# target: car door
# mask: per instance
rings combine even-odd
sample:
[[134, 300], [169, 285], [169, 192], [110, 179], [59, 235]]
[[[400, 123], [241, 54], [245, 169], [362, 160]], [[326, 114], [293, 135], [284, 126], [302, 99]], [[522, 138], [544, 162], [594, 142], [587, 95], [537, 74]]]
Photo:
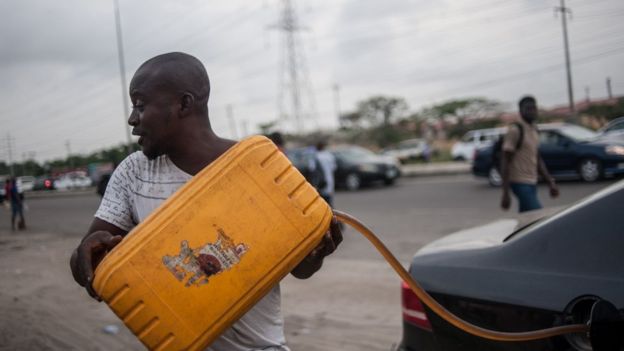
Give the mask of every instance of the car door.
[[558, 174], [571, 172], [575, 172], [576, 162], [576, 157], [572, 140], [552, 130], [547, 130], [545, 131], [540, 131], [540, 143], [539, 148], [541, 157], [544, 161], [549, 172], [553, 174]]

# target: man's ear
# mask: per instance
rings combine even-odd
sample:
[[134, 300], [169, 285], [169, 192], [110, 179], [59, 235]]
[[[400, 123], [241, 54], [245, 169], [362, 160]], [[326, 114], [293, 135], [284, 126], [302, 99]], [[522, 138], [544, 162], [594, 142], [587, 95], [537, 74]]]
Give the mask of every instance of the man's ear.
[[193, 95], [189, 93], [184, 93], [181, 99], [180, 110], [180, 112], [182, 116], [189, 116], [194, 107], [195, 103], [195, 99]]

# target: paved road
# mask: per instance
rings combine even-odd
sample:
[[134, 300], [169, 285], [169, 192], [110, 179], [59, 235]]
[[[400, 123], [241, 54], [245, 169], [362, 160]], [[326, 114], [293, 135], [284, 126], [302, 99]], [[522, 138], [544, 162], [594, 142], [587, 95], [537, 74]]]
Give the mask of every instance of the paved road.
[[[352, 230], [348, 230], [340, 250], [327, 260], [324, 269], [308, 281], [300, 281], [288, 276], [282, 283], [283, 307], [288, 342], [293, 350], [390, 350], [400, 339], [400, 310], [399, 279], [367, 241]], [[402, 179], [393, 187], [373, 187], [356, 192], [339, 192], [336, 197], [336, 207], [354, 215], [369, 225], [406, 266], [418, 247], [451, 232], [514, 214], [501, 211], [498, 206], [500, 191], [468, 175], [452, 176]], [[65, 196], [30, 199], [27, 219], [31, 232], [46, 232], [78, 241], [88, 226], [100, 200], [94, 193], [78, 196]], [[591, 184], [573, 182], [561, 184], [561, 198], [549, 200], [545, 186], [540, 188], [541, 198], [546, 206], [556, 206], [568, 204], [608, 186], [613, 180]], [[0, 232], [6, 232], [9, 223], [5, 219], [0, 224]]]

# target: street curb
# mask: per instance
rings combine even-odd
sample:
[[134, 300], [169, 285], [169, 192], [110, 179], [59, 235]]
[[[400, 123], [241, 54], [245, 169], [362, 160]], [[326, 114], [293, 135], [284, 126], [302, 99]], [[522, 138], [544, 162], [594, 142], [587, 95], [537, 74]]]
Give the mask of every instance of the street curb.
[[471, 164], [466, 162], [442, 162], [440, 163], [414, 164], [401, 166], [402, 175], [405, 177], [431, 176], [442, 175], [467, 174], [471, 173]]
[[96, 194], [96, 187], [89, 187], [89, 188], [78, 190], [72, 190], [64, 191], [52, 190], [32, 191], [26, 192], [24, 195], [25, 201], [28, 201], [28, 199], [51, 198], [66, 197], [75, 197], [80, 196], [91, 195]]

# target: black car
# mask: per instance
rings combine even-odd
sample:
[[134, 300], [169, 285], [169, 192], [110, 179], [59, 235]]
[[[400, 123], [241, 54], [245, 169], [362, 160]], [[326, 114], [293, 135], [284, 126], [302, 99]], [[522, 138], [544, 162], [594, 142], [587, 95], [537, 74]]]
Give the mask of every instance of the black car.
[[[525, 214], [539, 217], [513, 232], [519, 223], [517, 219], [507, 219], [447, 236], [424, 247], [414, 256], [409, 271], [412, 277], [442, 305], [461, 318], [478, 326], [499, 331], [515, 332], [528, 331], [570, 324], [586, 323], [592, 307], [597, 300], [606, 300], [618, 309], [616, 313], [624, 317], [624, 261], [621, 254], [624, 244], [624, 219], [619, 213], [624, 203], [624, 180], [561, 211], [542, 217], [540, 212]], [[403, 287], [403, 335], [401, 350], [407, 351], [502, 350], [556, 350], [573, 351], [591, 350], [590, 342], [585, 334], [575, 334], [525, 342], [502, 342], [483, 339], [459, 330], [422, 305], [418, 298], [408, 288]]]
[[[367, 149], [358, 146], [350, 145], [341, 145], [328, 150], [335, 156], [337, 169], [334, 172], [336, 186], [344, 188], [348, 190], [357, 190], [362, 186], [377, 181], [381, 181], [388, 185], [394, 184], [395, 181], [401, 174], [398, 160], [392, 157], [378, 155]], [[309, 180], [310, 169], [314, 163], [315, 149], [310, 147], [286, 150], [286, 154], [295, 167]]]
[[[568, 178], [579, 178], [588, 182], [592, 182], [604, 177], [611, 177], [624, 173], [624, 143], [619, 143], [615, 141], [601, 138], [599, 134], [580, 126], [569, 124], [546, 124], [538, 126], [540, 134], [540, 143], [539, 150], [548, 170], [552, 176], [559, 179]], [[498, 186], [502, 182], [498, 171], [493, 162], [492, 152], [494, 145], [476, 150], [472, 168], [473, 174], [480, 177], [487, 177], [491, 185]]]
[[387, 185], [392, 185], [400, 175], [400, 171], [397, 160], [394, 157], [378, 155], [367, 149], [357, 146], [339, 146], [330, 150], [336, 158], [337, 168], [335, 174], [336, 185], [351, 190], [359, 189], [363, 185], [378, 181], [383, 182]]

